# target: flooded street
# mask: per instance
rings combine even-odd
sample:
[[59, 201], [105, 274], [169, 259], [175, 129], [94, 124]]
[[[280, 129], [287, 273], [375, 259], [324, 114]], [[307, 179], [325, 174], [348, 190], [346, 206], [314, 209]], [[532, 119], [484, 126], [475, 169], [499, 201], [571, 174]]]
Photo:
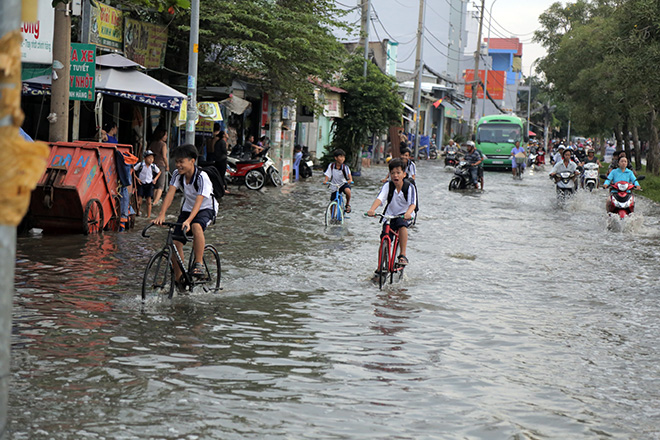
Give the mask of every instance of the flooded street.
[[604, 191], [580, 194], [563, 209], [556, 208], [554, 186], [545, 173], [527, 174], [522, 182], [513, 181], [510, 173], [486, 173], [484, 192], [448, 192], [451, 175], [436, 161], [418, 163], [421, 210], [418, 224], [412, 229], [408, 253], [410, 261], [403, 280], [382, 291], [369, 280], [376, 266], [380, 227], [377, 220], [363, 217], [377, 193], [386, 168], [367, 168], [354, 188], [353, 213], [345, 226], [325, 229], [323, 215], [329, 196], [318, 171], [310, 181], [254, 192], [234, 187], [222, 203], [218, 224], [207, 231], [206, 239], [220, 250], [224, 291], [218, 294], [196, 294], [140, 304], [142, 273], [150, 256], [163, 244], [165, 232], [154, 232], [148, 240], [138, 234], [147, 221], [139, 218], [135, 232], [94, 236], [35, 236], [18, 238], [9, 427], [11, 439], [576, 439], [660, 439], [660, 249], [660, 207], [638, 198], [637, 218], [622, 233], [607, 230]]

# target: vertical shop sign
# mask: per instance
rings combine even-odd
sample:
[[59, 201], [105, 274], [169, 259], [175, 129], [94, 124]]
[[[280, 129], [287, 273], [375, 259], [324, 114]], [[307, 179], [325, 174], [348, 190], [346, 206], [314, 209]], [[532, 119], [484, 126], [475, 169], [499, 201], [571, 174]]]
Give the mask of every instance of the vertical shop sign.
[[94, 101], [95, 91], [95, 60], [96, 48], [94, 44], [87, 44], [71, 43], [70, 79], [69, 94], [69, 100]]

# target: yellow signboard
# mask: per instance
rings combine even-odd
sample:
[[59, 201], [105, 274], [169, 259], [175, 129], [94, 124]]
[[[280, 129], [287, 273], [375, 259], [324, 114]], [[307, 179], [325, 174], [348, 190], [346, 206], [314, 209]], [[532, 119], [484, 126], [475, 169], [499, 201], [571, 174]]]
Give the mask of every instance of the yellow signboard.
[[90, 42], [106, 48], [121, 50], [123, 49], [123, 14], [120, 10], [99, 2], [92, 1], [92, 8], [90, 31]]

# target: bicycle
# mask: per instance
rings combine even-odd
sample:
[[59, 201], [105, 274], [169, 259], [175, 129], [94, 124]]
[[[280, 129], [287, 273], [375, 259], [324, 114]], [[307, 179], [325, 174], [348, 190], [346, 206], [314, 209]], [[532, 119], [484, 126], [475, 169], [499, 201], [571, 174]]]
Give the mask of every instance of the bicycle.
[[[399, 230], [395, 231], [390, 228], [390, 220], [397, 218], [403, 218], [403, 215], [395, 216], [388, 216], [381, 214], [375, 214], [375, 216], [386, 220], [384, 232], [380, 243], [378, 255], [378, 268], [376, 274], [378, 278], [379, 288], [382, 290], [384, 284], [386, 284], [388, 276], [390, 284], [393, 283], [395, 275], [398, 275], [398, 281], [402, 278], [405, 266], [398, 263], [396, 256], [399, 246]], [[366, 212], [364, 216], [369, 216]]]
[[325, 211], [325, 225], [326, 227], [332, 224], [336, 224], [343, 225], [346, 217], [345, 210], [343, 194], [339, 191], [340, 185], [332, 183], [328, 183], [329, 187], [334, 188], [334, 198], [328, 205]]
[[[148, 296], [166, 294], [170, 300], [173, 296], [175, 284], [172, 256], [176, 257], [174, 261], [180, 270], [182, 275], [178, 283], [181, 290], [186, 291], [192, 291], [195, 286], [202, 286], [205, 292], [216, 292], [220, 290], [221, 270], [221, 264], [219, 254], [213, 245], [205, 244], [203, 256], [204, 276], [193, 276], [192, 272], [195, 262], [192, 250], [189, 259], [188, 270], [185, 270], [183, 259], [174, 245], [173, 236], [173, 231], [176, 226], [181, 226], [181, 223], [162, 222], [164, 226], [168, 227], [168, 234], [163, 248], [151, 257], [144, 272], [142, 287], [142, 302], [144, 303]], [[143, 229], [142, 236], [146, 238], [151, 236], [146, 234], [147, 230], [156, 225], [152, 223]]]

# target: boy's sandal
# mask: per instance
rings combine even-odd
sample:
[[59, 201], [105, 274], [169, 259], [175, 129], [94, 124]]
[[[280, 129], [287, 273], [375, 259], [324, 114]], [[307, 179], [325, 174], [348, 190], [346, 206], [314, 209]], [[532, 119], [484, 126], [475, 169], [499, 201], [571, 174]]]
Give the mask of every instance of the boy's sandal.
[[348, 213], [350, 213], [352, 211], [351, 206], [347, 204], [345, 208], [345, 212]]
[[398, 259], [397, 263], [402, 266], [405, 266], [409, 264], [409, 261], [406, 256], [402, 255], [401, 254], [398, 258]]
[[205, 275], [205, 269], [203, 264], [201, 263], [195, 263], [195, 264], [191, 273], [191, 275], [197, 277], [201, 277]]

